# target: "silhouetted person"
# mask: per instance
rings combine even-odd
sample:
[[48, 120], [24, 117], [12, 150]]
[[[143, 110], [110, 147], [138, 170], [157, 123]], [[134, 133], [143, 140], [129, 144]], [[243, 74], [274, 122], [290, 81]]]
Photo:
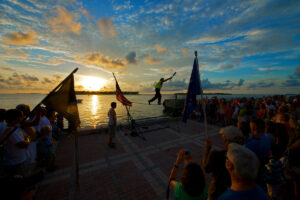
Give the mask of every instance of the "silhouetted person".
[[160, 91], [163, 85], [163, 83], [167, 81], [172, 79], [175, 76], [176, 72], [171, 76], [171, 77], [167, 79], [161, 78], [159, 82], [157, 83], [155, 87], [155, 91], [156, 93], [154, 97], [148, 101], [149, 104], [154, 101], [158, 98], [158, 103], [160, 106], [161, 102], [161, 96]]

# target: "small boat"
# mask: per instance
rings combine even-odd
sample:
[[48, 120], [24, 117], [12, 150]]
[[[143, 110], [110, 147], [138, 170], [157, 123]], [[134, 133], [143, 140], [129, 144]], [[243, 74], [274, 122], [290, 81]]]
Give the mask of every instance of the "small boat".
[[83, 99], [77, 99], [77, 103], [80, 104], [82, 103]]

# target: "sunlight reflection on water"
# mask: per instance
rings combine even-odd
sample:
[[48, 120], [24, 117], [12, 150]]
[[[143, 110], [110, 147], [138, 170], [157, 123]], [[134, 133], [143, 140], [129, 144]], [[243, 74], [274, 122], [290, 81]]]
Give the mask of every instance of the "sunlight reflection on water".
[[[77, 95], [77, 99], [82, 99], [82, 103], [78, 104], [78, 108], [81, 122], [81, 127], [91, 126], [94, 127], [98, 125], [107, 124], [108, 120], [107, 113], [110, 107], [111, 102], [117, 102], [117, 106], [116, 110], [118, 122], [127, 122], [127, 115], [125, 107], [121, 103], [117, 101], [115, 95]], [[153, 97], [153, 95], [125, 95], [129, 100], [138, 103], [133, 103], [133, 107], [130, 108], [130, 112], [134, 119], [161, 116], [163, 115], [163, 105], [159, 106], [154, 103], [149, 107], [147, 100]], [[10, 109], [16, 107], [16, 105], [23, 103], [30, 105], [32, 110], [47, 94], [0, 94], [0, 108]], [[163, 95], [162, 102], [166, 98], [173, 98], [173, 95]]]

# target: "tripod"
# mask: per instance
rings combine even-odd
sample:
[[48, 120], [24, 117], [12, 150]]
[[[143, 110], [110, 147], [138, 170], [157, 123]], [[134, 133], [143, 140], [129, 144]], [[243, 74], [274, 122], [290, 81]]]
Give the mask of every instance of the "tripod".
[[135, 121], [131, 115], [127, 106], [125, 106], [127, 111], [128, 122], [130, 129], [131, 133], [129, 134], [133, 137], [139, 136], [140, 137], [144, 140], [146, 141], [146, 140], [143, 134], [137, 130], [137, 125]]

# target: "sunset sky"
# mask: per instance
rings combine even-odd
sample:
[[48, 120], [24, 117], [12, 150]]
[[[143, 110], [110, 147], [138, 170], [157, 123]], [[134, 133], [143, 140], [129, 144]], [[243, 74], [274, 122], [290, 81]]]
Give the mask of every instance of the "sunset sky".
[[114, 0], [91, 0], [87, 1], [67, 0], [54, 1], [50, 0], [0, 0], [0, 93], [25, 92], [40, 92], [47, 93], [75, 68], [80, 68], [75, 75], [76, 90], [91, 90], [95, 89], [114, 90], [115, 86], [111, 72], [115, 72], [122, 90], [146, 92], [153, 92], [155, 83], [162, 77], [166, 78], [176, 72], [174, 79], [163, 86], [162, 92], [186, 91], [192, 68], [195, 50], [197, 50], [200, 67], [202, 86], [205, 92], [220, 92], [242, 94], [246, 93], [269, 94], [300, 93], [300, 0], [232, 0], [228, 1], [218, 0], [153, 1], [149, 0], [124, 1]]

